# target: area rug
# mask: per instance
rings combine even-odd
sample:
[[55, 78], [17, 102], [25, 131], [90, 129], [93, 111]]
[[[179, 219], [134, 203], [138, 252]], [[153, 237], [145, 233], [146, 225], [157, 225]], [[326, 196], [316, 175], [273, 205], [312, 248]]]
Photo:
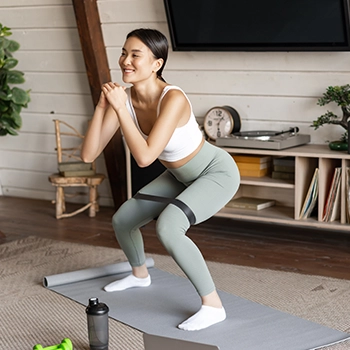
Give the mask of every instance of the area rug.
[[[0, 331], [0, 348], [29, 349], [35, 344], [39, 343], [46, 346], [58, 343], [67, 336], [71, 339], [76, 349], [88, 349], [85, 308], [84, 301], [77, 303], [43, 287], [43, 277], [94, 267], [97, 268], [126, 261], [125, 256], [120, 250], [55, 241], [33, 237], [0, 246], [0, 290], [2, 301], [0, 305], [1, 316]], [[350, 281], [266, 270], [208, 262], [218, 288], [223, 295], [229, 294], [242, 299], [259, 304], [263, 308], [267, 306], [278, 312], [286, 313], [337, 331], [348, 333], [350, 329], [350, 306], [348, 302], [350, 295]], [[110, 349], [143, 350], [142, 332], [115, 320], [110, 319]], [[187, 281], [171, 258], [153, 254], [148, 256], [155, 261], [155, 281], [158, 273], [176, 275], [175, 281]], [[337, 350], [350, 349], [350, 341], [328, 347], [327, 349]], [[179, 307], [183, 314], [189, 305], [183, 303], [177, 305], [173, 312], [178, 312]], [[261, 349], [261, 338], [255, 337], [256, 349]], [[234, 349], [234, 342], [230, 349]], [[250, 333], [251, 337], [257, 336]]]

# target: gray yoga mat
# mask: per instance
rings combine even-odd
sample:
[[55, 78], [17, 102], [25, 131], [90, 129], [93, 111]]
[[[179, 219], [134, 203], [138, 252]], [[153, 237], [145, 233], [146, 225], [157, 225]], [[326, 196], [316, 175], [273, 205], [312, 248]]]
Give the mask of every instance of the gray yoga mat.
[[[53, 287], [68, 284], [79, 282], [112, 275], [119, 275], [127, 272], [130, 273], [131, 271], [131, 265], [127, 262], [123, 262], [119, 263], [107, 265], [101, 267], [91, 268], [59, 274], [48, 276], [43, 277], [43, 285], [50, 289]], [[149, 269], [154, 266], [154, 260], [151, 258], [146, 258], [146, 265]]]
[[143, 332], [168, 337], [215, 345], [219, 346], [220, 350], [310, 350], [333, 344], [350, 338], [349, 334], [332, 329], [245, 299], [222, 291], [218, 291], [223, 301], [227, 314], [227, 319], [221, 323], [200, 331], [188, 332], [177, 329], [177, 325], [197, 311], [200, 306], [200, 301], [196, 292], [191, 283], [186, 279], [155, 268], [153, 259], [147, 259], [147, 263], [152, 280], [151, 286], [146, 288], [135, 288], [124, 291], [109, 293], [103, 291], [102, 287], [115, 280], [122, 278], [130, 274], [131, 268], [128, 263], [120, 263], [98, 268], [87, 269], [63, 274], [44, 277], [44, 286], [62, 295], [86, 306], [90, 297], [98, 297], [100, 301], [105, 303], [111, 308], [108, 316]]

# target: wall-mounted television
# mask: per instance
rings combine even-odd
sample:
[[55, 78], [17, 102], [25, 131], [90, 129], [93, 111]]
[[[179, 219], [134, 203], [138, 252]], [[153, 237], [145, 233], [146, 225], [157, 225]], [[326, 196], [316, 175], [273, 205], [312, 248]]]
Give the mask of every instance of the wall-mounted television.
[[164, 0], [165, 7], [173, 51], [350, 51], [349, 0]]

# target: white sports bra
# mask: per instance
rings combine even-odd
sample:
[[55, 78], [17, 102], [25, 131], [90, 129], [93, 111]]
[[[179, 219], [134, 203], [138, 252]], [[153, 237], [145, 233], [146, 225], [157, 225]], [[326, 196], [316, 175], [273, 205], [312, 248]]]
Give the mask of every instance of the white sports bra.
[[[198, 124], [193, 113], [192, 106], [188, 98], [182, 89], [176, 86], [169, 85], [164, 88], [159, 100], [157, 110], [157, 115], [159, 115], [160, 106], [163, 98], [168, 91], [172, 89], [176, 89], [182, 91], [184, 95], [190, 104], [191, 110], [190, 118], [186, 124], [178, 128], [176, 128], [168, 143], [163, 151], [158, 158], [165, 161], [174, 162], [183, 159], [195, 151], [202, 141], [203, 136]], [[128, 97], [126, 105], [128, 110], [132, 117], [139, 131], [144, 138], [147, 139], [149, 135], [145, 135], [140, 128], [134, 108], [132, 104], [130, 88], [126, 89]]]

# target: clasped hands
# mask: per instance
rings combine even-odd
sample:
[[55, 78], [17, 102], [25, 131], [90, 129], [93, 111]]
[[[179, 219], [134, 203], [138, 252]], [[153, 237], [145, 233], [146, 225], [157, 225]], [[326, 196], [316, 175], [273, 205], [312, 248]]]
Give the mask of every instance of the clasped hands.
[[101, 88], [101, 93], [100, 97], [99, 104], [101, 107], [105, 107], [109, 104], [116, 110], [119, 108], [124, 107], [126, 103], [127, 99], [127, 95], [125, 91], [126, 87], [113, 82], [110, 82], [103, 84]]

